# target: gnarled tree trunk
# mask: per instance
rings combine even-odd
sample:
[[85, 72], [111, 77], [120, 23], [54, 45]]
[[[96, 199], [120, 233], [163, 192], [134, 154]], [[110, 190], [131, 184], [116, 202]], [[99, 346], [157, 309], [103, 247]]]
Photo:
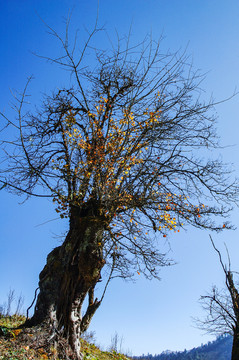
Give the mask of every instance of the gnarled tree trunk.
[[[80, 350], [80, 334], [86, 331], [95, 312], [100, 305], [100, 301], [94, 298], [94, 289], [101, 276], [101, 270], [104, 265], [102, 246], [102, 239], [104, 228], [104, 222], [100, 216], [84, 215], [78, 213], [77, 209], [72, 209], [71, 214], [69, 231], [63, 244], [52, 251], [47, 258], [47, 263], [40, 274], [39, 285], [40, 291], [38, 296], [34, 314], [32, 318], [28, 321], [28, 325], [32, 326], [47, 322], [51, 329], [52, 333], [61, 334], [67, 341], [73, 355], [74, 356], [70, 358], [81, 359]], [[83, 303], [88, 295], [88, 306], [83, 317], [81, 313]]]

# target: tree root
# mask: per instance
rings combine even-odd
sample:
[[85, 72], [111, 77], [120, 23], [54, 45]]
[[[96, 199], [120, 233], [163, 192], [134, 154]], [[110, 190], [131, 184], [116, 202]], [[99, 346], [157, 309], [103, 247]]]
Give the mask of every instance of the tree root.
[[52, 356], [57, 359], [66, 360], [82, 360], [84, 356], [75, 354], [69, 344], [68, 340], [64, 337], [55, 329], [47, 322], [40, 325], [29, 327], [22, 327], [20, 333], [16, 336], [15, 341], [20, 344], [23, 344], [34, 350], [43, 352], [49, 356]]

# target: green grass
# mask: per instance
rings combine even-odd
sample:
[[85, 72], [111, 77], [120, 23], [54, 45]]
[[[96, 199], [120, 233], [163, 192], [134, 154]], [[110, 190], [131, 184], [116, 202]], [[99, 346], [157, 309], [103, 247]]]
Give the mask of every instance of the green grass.
[[83, 340], [82, 341], [82, 351], [84, 356], [84, 360], [88, 359], [91, 360], [108, 360], [112, 359], [117, 360], [128, 360], [129, 358], [122, 354], [119, 354], [115, 352], [116, 351], [110, 352], [102, 351], [93, 344], [90, 344]]
[[[43, 359], [66, 360], [64, 359], [59, 359], [54, 355], [55, 351], [53, 347], [47, 352], [41, 348], [36, 350], [32, 348], [23, 342], [22, 341], [18, 341], [18, 337], [21, 332], [21, 329], [17, 329], [25, 320], [24, 316], [15, 315], [11, 316], [6, 316], [0, 315], [0, 360], [38, 360]], [[125, 355], [116, 353], [115, 351], [109, 352], [101, 351], [98, 347], [93, 344], [89, 344], [89, 343], [82, 339], [81, 341], [82, 345], [82, 352], [84, 356], [84, 360], [129, 360]]]

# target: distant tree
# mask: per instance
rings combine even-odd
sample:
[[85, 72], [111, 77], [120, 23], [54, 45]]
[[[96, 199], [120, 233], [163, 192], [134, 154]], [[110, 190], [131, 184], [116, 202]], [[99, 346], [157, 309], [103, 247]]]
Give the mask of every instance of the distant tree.
[[[8, 293], [7, 296], [7, 301], [3, 304], [0, 305], [0, 315], [7, 316], [11, 316], [12, 314], [21, 315], [22, 308], [24, 303], [24, 299], [22, 295], [21, 294], [16, 298], [15, 294], [15, 290], [13, 290], [10, 288]], [[15, 301], [15, 309], [12, 309], [14, 303]]]
[[[81, 359], [79, 337], [87, 329], [94, 314], [101, 304], [108, 284], [113, 277], [130, 278], [141, 273], [148, 278], [158, 278], [158, 268], [172, 264], [160, 250], [159, 243], [170, 232], [178, 232], [183, 226], [192, 225], [198, 228], [216, 230], [231, 227], [228, 222], [217, 223], [214, 218], [227, 216], [238, 193], [238, 186], [228, 181], [228, 170], [220, 160], [206, 160], [208, 148], [215, 149], [218, 145], [214, 127], [213, 103], [200, 100], [200, 85], [202, 77], [192, 70], [185, 55], [167, 53], [161, 54], [160, 44], [147, 39], [137, 46], [130, 47], [128, 38], [104, 52], [88, 44], [99, 29], [95, 28], [81, 48], [77, 41], [71, 46], [68, 36], [68, 25], [65, 40], [48, 26], [48, 30], [61, 44], [63, 53], [56, 58], [45, 58], [70, 72], [71, 85], [60, 89], [45, 97], [40, 108], [31, 112], [25, 110], [28, 83], [22, 95], [16, 97], [17, 120], [9, 119], [3, 114], [5, 137], [1, 142], [3, 159], [1, 163], [0, 183], [9, 191], [30, 196], [51, 198], [60, 217], [69, 219], [69, 231], [63, 244], [57, 247], [48, 255], [46, 264], [40, 275], [39, 286], [40, 290], [33, 317], [27, 321], [26, 326], [45, 324], [46, 331], [51, 331], [55, 343], [60, 336], [66, 339], [72, 358]], [[95, 297], [95, 287], [103, 279], [105, 286], [100, 297]], [[88, 298], [88, 305], [84, 315], [81, 314], [84, 301]]]
[[122, 335], [121, 338], [117, 332], [115, 332], [113, 336], [111, 338], [111, 343], [109, 349], [111, 351], [122, 352], [122, 348], [123, 340], [124, 340]]
[[228, 254], [228, 265], [224, 265], [220, 251], [216, 247], [210, 235], [211, 242], [215, 251], [216, 251], [219, 257], [219, 260], [225, 276], [225, 280], [226, 288], [220, 291], [218, 290], [216, 286], [213, 286], [212, 291], [206, 295], [201, 296], [200, 301], [204, 310], [205, 310], [207, 314], [206, 318], [202, 320], [198, 319], [196, 321], [197, 326], [208, 333], [217, 334], [229, 334], [233, 336], [231, 360], [239, 360], [239, 292], [238, 285], [233, 278], [234, 271], [231, 270], [230, 259]]

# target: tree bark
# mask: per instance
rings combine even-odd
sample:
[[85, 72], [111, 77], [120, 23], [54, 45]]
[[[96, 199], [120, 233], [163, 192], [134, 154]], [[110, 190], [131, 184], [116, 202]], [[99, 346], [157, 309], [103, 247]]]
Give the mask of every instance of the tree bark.
[[231, 356], [231, 360], [238, 360], [239, 358], [239, 328], [234, 330], [233, 339], [232, 352]]
[[[77, 209], [72, 209], [70, 220], [70, 229], [63, 244], [55, 249], [48, 255], [46, 264], [39, 277], [39, 285], [40, 291], [37, 300], [33, 317], [27, 323], [27, 325], [34, 326], [43, 323], [49, 324], [52, 333], [59, 334], [65, 338], [73, 355], [69, 359], [81, 359], [80, 348], [80, 335], [86, 331], [95, 312], [100, 305], [100, 301], [94, 298], [94, 290], [96, 283], [100, 280], [102, 268], [104, 265], [102, 246], [102, 239], [104, 228], [104, 222], [101, 217], [97, 216], [79, 214]], [[83, 317], [81, 312], [83, 303], [88, 295], [88, 306]]]

